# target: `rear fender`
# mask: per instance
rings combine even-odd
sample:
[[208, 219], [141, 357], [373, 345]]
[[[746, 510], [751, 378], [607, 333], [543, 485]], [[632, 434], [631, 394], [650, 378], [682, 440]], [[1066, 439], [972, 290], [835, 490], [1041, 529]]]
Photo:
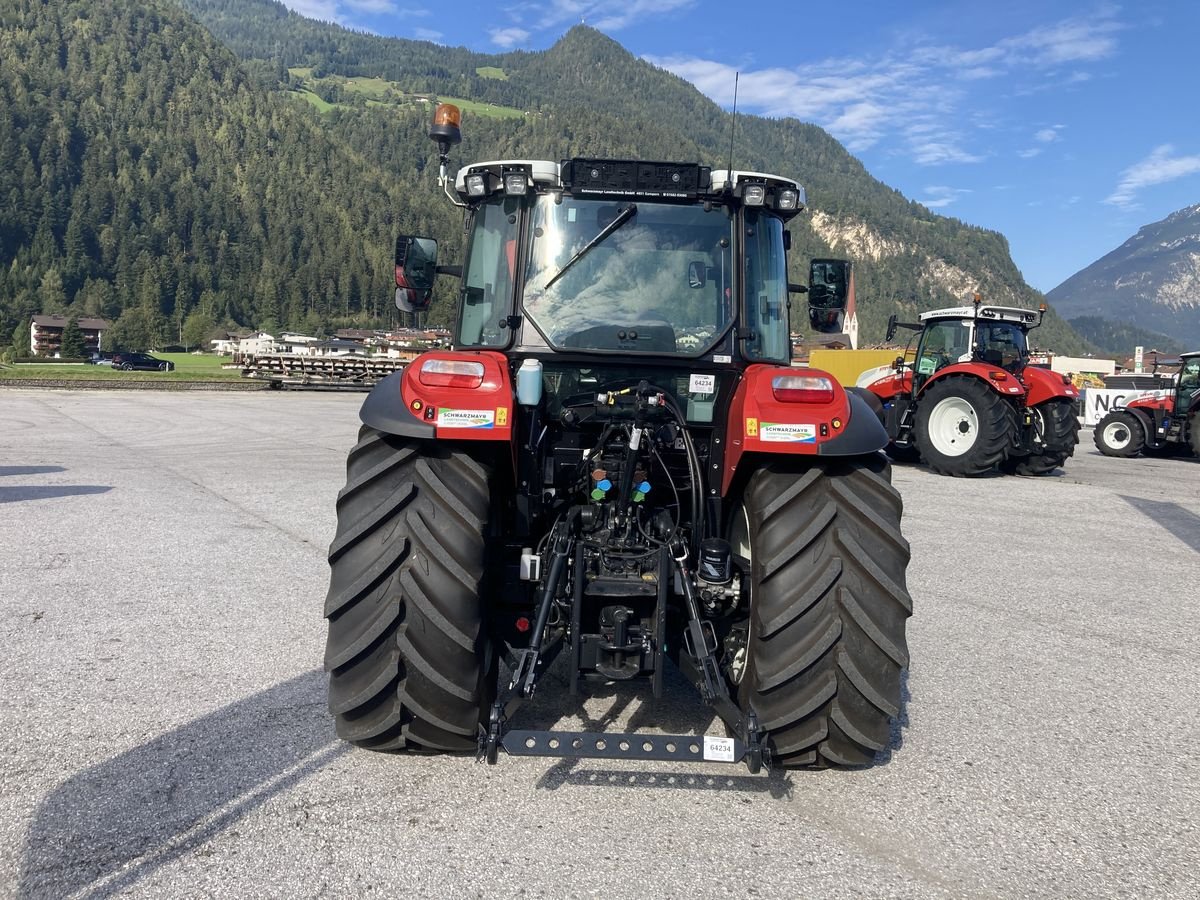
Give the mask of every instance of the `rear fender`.
[[925, 394], [931, 385], [940, 381], [947, 377], [967, 375], [976, 378], [1000, 395], [1011, 398], [1024, 396], [1025, 389], [1015, 376], [1000, 368], [977, 362], [955, 363], [938, 370], [925, 381], [918, 396]]
[[1077, 388], [1062, 374], [1040, 367], [1027, 366], [1022, 372], [1022, 377], [1025, 382], [1028, 393], [1026, 402], [1028, 406], [1036, 406], [1049, 400], [1061, 398], [1075, 401], [1081, 396]]
[[[887, 434], [876, 413], [861, 396], [845, 391], [832, 375], [821, 370], [760, 365], [752, 365], [746, 369], [734, 393], [726, 429], [728, 443], [720, 492], [727, 495], [743, 453], [819, 456], [848, 456], [872, 453], [887, 445]], [[831, 399], [819, 402], [787, 402], [776, 399], [772, 381], [777, 377], [800, 375], [826, 379], [832, 389]]]
[[1143, 426], [1145, 439], [1150, 442], [1154, 441], [1156, 434], [1154, 408], [1136, 407], [1125, 407], [1124, 409], [1135, 416]]
[[[388, 376], [373, 389], [359, 410], [362, 423], [384, 432], [414, 438], [476, 441], [510, 441], [512, 436], [513, 388], [506, 357], [501, 353], [486, 351], [474, 352], [434, 351], [418, 356], [401, 371]], [[467, 370], [482, 371], [476, 384], [470, 377], [461, 387], [448, 384], [449, 377], [436, 369], [447, 369], [445, 364], [466, 363]]]

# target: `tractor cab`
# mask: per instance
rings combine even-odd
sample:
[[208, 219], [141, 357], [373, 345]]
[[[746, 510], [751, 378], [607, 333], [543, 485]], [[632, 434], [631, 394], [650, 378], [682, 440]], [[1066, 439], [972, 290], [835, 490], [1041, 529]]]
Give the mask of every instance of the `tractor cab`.
[[1017, 308], [980, 305], [976, 307], [962, 307], [937, 310], [921, 314], [914, 372], [914, 388], [918, 391], [920, 385], [935, 373], [949, 365], [975, 362], [1002, 369], [1013, 375], [1019, 375], [1029, 362], [1027, 332], [1040, 321], [1039, 313]]
[[1175, 414], [1181, 416], [1200, 406], [1200, 352], [1181, 354], [1182, 364], [1175, 387], [1174, 408]]
[[[508, 160], [477, 163], [460, 169], [454, 182], [458, 204], [465, 209], [467, 243], [455, 344], [458, 349], [498, 349], [535, 357], [551, 354], [668, 358], [714, 362], [790, 362], [789, 295], [786, 222], [804, 209], [805, 193], [796, 182], [778, 176], [684, 164], [575, 159], [566, 161]], [[826, 260], [820, 270], [822, 304], [845, 303], [845, 278], [839, 283]], [[398, 245], [397, 272], [401, 256], [422, 239], [402, 238]], [[401, 309], [412, 308], [407, 293], [397, 301]]]

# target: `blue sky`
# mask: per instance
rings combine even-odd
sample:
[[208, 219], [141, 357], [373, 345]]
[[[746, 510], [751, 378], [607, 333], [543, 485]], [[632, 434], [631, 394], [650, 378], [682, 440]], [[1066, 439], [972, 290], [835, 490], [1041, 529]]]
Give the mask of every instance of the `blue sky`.
[[[862, 2], [660, 0], [514, 0], [512, 4], [450, 0], [284, 0], [304, 15], [383, 34], [493, 52], [545, 49], [581, 20], [606, 33], [633, 53], [684, 78], [727, 109], [731, 106], [735, 71], [740, 73], [738, 109], [770, 117], [792, 116], [825, 127], [881, 181], [942, 214], [1005, 234], [1018, 267], [1032, 287], [1047, 291], [1119, 245], [1140, 228], [1200, 199], [1200, 0], [1154, 0], [1128, 5], [1060, 0], [1006, 0], [1000, 3], [866, 0]], [[804, 172], [783, 172], [802, 181]]]

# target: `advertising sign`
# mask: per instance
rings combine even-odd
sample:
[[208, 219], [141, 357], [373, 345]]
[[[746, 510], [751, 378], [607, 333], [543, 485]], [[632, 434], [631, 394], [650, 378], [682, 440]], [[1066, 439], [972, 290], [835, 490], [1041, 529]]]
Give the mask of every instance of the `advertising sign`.
[[1148, 390], [1122, 389], [1089, 389], [1083, 390], [1084, 404], [1084, 411], [1083, 424], [1087, 426], [1093, 426], [1113, 408], [1119, 405], [1125, 405], [1130, 401], [1143, 396], [1156, 393], [1156, 391]]

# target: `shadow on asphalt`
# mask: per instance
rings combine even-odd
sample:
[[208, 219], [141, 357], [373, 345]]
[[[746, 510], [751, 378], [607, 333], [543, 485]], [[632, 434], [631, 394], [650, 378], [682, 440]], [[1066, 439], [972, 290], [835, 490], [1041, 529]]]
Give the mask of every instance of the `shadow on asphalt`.
[[[112, 486], [90, 485], [0, 485], [0, 503], [9, 503], [80, 495], [105, 493], [112, 490]], [[58, 473], [66, 471], [64, 467], [56, 465], [17, 465], [15, 466], [0, 466], [0, 477], [9, 476], [25, 476]]]
[[1133, 508], [1172, 534], [1193, 549], [1200, 553], [1200, 516], [1176, 503], [1122, 495], [1118, 495]]
[[29, 486], [0, 486], [0, 503], [11, 503], [35, 500], [41, 500], [69, 496], [106, 493], [112, 490], [112, 486], [88, 485], [31, 485]]
[[75, 896], [96, 897], [121, 894], [168, 862], [195, 851], [249, 813], [349, 751], [350, 745], [336, 740], [325, 707], [325, 676], [315, 669], [186, 724], [151, 741], [71, 777], [40, 804], [29, 830], [16, 897], [22, 898]]
[[[519, 709], [508, 726], [519, 729], [576, 730], [573, 724], [561, 720], [578, 717], [582, 724], [577, 730], [592, 732], [616, 731], [637, 733], [642, 731], [675, 734], [725, 734], [724, 725], [701, 700], [698, 693], [674, 666], [667, 667], [663, 699], [655, 701], [647, 684], [634, 682], [604, 682], [575, 699], [567, 694], [566, 669], [557, 662], [543, 678], [543, 690], [530, 704]], [[803, 777], [804, 770], [791, 771], [774, 768], [755, 775], [748, 774], [743, 764], [730, 765], [728, 774], [699, 773], [692, 768], [635, 771], [625, 768], [604, 769], [604, 760], [564, 758], [553, 763], [540, 777], [536, 786], [542, 790], [557, 790], [565, 786], [637, 787], [642, 789], [739, 792], [771, 795], [774, 799], [791, 799], [796, 777]], [[911, 700], [908, 668], [901, 671], [901, 699], [899, 715], [892, 720], [889, 745], [877, 754], [873, 767], [887, 766], [903, 746], [905, 729], [910, 725], [908, 707]], [[597, 718], [589, 715], [581, 702], [587, 698], [610, 698], [613, 705]], [[546, 681], [559, 682], [549, 689]]]

